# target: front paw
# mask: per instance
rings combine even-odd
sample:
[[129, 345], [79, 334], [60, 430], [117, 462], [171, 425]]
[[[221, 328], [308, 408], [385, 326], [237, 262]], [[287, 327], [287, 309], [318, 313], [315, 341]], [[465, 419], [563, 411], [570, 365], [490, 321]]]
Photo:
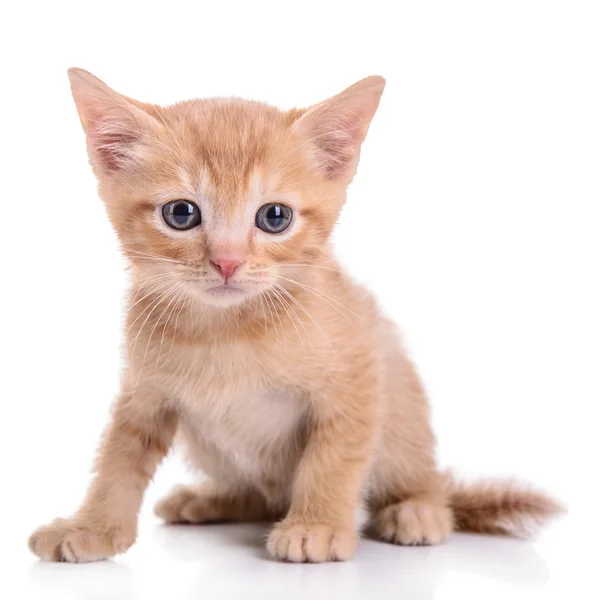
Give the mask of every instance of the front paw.
[[120, 530], [116, 529], [89, 527], [75, 520], [57, 519], [48, 525], [40, 527], [30, 537], [28, 543], [30, 550], [42, 560], [62, 562], [81, 563], [102, 560], [126, 551], [133, 543], [135, 539], [135, 533], [127, 534]]
[[357, 545], [357, 534], [351, 529], [342, 528], [324, 523], [308, 523], [283, 521], [275, 526], [268, 538], [267, 545], [267, 550], [271, 557], [280, 560], [294, 562], [312, 562], [341, 561], [349, 559], [353, 554]]

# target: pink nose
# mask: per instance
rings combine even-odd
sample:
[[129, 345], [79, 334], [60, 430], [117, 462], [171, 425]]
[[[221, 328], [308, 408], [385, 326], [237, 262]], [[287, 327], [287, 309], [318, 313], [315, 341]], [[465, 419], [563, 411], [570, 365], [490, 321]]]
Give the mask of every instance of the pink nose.
[[240, 266], [243, 261], [235, 259], [216, 258], [210, 261], [220, 272], [223, 277], [227, 280], [232, 277], [236, 268]]

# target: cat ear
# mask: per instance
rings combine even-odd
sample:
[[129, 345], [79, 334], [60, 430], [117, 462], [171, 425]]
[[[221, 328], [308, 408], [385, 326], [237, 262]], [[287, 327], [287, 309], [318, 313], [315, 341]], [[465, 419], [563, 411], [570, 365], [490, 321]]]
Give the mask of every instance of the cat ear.
[[319, 168], [328, 179], [335, 179], [342, 177], [351, 177], [354, 173], [359, 156], [361, 144], [366, 136], [371, 121], [378, 107], [385, 85], [385, 78], [378, 76], [372, 76], [361, 80], [337, 95], [308, 109], [294, 124], [294, 128], [303, 131], [310, 139], [313, 146], [316, 150], [316, 158]]
[[106, 172], [116, 172], [124, 170], [138, 163], [144, 154], [144, 141], [149, 133], [159, 127], [158, 121], [145, 110], [145, 105], [117, 93], [100, 80], [85, 70], [71, 67], [68, 71], [73, 96], [87, 140], [90, 163]]

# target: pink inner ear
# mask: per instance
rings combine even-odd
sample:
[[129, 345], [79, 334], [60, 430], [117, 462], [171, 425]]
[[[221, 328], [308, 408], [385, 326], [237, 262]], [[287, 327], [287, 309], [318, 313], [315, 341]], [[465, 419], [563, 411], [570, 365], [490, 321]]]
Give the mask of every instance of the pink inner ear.
[[366, 134], [371, 116], [361, 105], [335, 106], [323, 107], [314, 114], [309, 116], [311, 140], [320, 151], [319, 159], [321, 168], [325, 176], [331, 179], [341, 176], [358, 157], [361, 144]]
[[129, 119], [119, 119], [112, 116], [102, 116], [98, 114], [89, 119], [87, 128], [88, 144], [95, 159], [108, 171], [118, 171], [134, 161], [134, 147], [139, 141], [140, 135], [134, 123], [131, 123]]
[[358, 161], [360, 147], [366, 135], [372, 118], [376, 111], [385, 86], [385, 80], [378, 76], [370, 76], [356, 83], [332, 98], [307, 110], [297, 122], [297, 127], [303, 129], [318, 152], [319, 165], [325, 176], [331, 179], [345, 175], [351, 177]]
[[322, 167], [326, 176], [332, 178], [343, 171], [357, 153], [360, 142], [360, 134], [355, 121], [350, 115], [344, 114], [331, 115], [321, 123], [319, 130], [314, 133], [314, 143], [322, 152]]

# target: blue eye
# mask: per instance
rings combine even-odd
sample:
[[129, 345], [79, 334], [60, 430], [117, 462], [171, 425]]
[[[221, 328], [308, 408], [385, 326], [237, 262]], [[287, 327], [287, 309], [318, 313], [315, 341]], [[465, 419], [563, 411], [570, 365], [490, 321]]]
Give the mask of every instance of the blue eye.
[[162, 208], [162, 214], [165, 221], [171, 228], [178, 230], [188, 230], [193, 228], [201, 223], [201, 214], [197, 205], [192, 202], [185, 200], [176, 200], [165, 204]]
[[293, 213], [291, 208], [283, 204], [272, 203], [264, 205], [257, 211], [255, 224], [258, 228], [268, 233], [280, 233], [287, 229], [292, 220]]

